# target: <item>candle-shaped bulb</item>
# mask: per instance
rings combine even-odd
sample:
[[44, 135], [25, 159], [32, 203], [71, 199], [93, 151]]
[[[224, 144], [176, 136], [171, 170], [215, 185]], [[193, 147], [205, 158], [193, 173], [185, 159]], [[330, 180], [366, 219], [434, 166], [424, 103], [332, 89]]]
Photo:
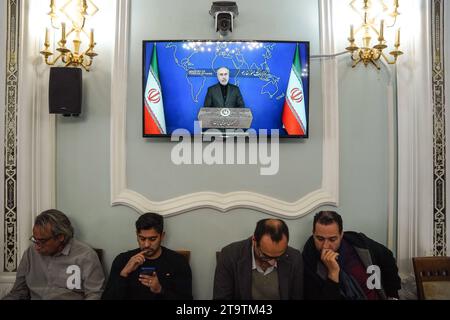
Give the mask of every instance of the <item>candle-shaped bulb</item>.
[[398, 47], [400, 46], [400, 27], [397, 31], [396, 38], [395, 46]]
[[63, 41], [67, 40], [66, 39], [65, 23], [63, 21], [61, 24], [61, 40]]
[[354, 26], [352, 25], [350, 25], [350, 39], [354, 39]]
[[381, 20], [380, 23], [380, 28], [379, 39], [381, 42], [384, 38], [384, 20]]
[[94, 31], [95, 30], [91, 29], [90, 34], [90, 46], [93, 47], [94, 45]]
[[49, 46], [49, 31], [47, 27], [45, 30], [45, 41], [44, 45], [47, 46]]

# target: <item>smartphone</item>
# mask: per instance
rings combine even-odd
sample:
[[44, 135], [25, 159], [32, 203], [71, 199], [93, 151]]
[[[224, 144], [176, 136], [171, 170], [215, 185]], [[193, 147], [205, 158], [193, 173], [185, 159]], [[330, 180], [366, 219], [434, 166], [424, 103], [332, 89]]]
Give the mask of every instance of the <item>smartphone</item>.
[[154, 267], [141, 267], [140, 270], [140, 274], [149, 275], [153, 275], [153, 274], [156, 270], [156, 268]]

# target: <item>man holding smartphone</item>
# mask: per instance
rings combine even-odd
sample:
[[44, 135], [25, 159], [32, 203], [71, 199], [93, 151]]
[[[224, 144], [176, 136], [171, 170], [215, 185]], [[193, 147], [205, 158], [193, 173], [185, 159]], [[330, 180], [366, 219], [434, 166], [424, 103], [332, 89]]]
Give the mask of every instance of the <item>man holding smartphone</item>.
[[139, 248], [119, 254], [113, 262], [109, 278], [102, 299], [115, 300], [115, 299], [146, 300], [167, 300], [192, 299], [192, 279], [191, 270], [187, 260], [183, 256], [172, 250], [171, 250], [160, 245], [164, 238], [165, 234], [163, 230], [163, 217], [155, 213], [144, 213], [136, 222], [136, 231]]

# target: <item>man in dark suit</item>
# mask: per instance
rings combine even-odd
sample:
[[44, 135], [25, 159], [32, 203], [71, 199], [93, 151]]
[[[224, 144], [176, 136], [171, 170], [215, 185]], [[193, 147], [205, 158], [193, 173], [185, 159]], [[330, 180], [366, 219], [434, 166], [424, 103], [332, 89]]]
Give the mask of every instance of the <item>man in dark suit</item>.
[[243, 108], [245, 107], [244, 103], [239, 87], [229, 83], [229, 70], [225, 67], [220, 67], [217, 72], [217, 76], [219, 83], [208, 88], [204, 103], [204, 107], [231, 108]]
[[[395, 259], [391, 251], [383, 245], [369, 238], [362, 233], [348, 231], [344, 232], [342, 218], [339, 214], [333, 211], [320, 211], [314, 216], [313, 227], [313, 234], [305, 244], [303, 252], [303, 257], [305, 265], [305, 298], [313, 300], [372, 300], [399, 299], [398, 291], [401, 287], [401, 281]], [[379, 274], [375, 271], [370, 270], [379, 270]]]
[[258, 222], [253, 236], [247, 239], [233, 243], [223, 248], [219, 255], [215, 272], [213, 295], [213, 299], [250, 300], [280, 300], [303, 299], [303, 265], [301, 252], [288, 246], [289, 234], [288, 228], [284, 221], [277, 219], [263, 219]]

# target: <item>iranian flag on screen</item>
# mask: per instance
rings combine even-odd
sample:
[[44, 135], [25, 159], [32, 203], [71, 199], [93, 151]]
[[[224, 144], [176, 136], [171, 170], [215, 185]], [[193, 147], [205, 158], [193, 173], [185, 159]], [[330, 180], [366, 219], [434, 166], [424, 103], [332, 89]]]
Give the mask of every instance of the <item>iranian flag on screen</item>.
[[166, 130], [164, 110], [161, 86], [159, 80], [158, 64], [156, 46], [155, 42], [153, 49], [150, 68], [149, 71], [146, 84], [144, 101], [145, 105], [144, 112], [144, 130], [145, 134], [166, 134]]
[[298, 46], [298, 44], [296, 47], [293, 64], [291, 70], [289, 81], [286, 93], [286, 97], [282, 114], [282, 122], [284, 127], [289, 135], [304, 135], [306, 132], [306, 113], [302, 80], [301, 79], [301, 73], [302, 73], [300, 60]]

